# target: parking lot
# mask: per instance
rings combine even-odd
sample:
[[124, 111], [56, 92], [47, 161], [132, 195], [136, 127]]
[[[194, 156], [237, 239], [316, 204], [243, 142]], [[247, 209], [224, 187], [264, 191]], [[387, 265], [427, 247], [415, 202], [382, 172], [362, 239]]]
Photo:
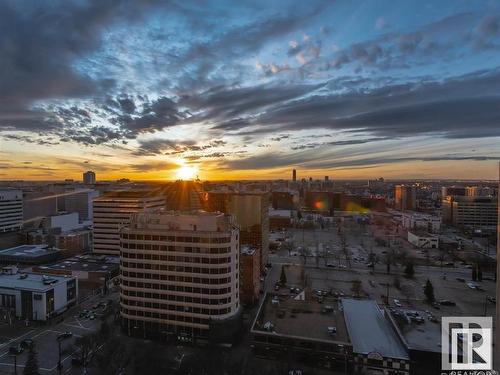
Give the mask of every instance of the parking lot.
[[[382, 245], [375, 240], [378, 231], [384, 231], [385, 236], [386, 228], [360, 225], [352, 222], [343, 226], [343, 234], [349, 260], [346, 258], [338, 228], [334, 227], [319, 229], [289, 229], [286, 234], [291, 244], [290, 250], [284, 246], [269, 256], [273, 266], [268, 275], [265, 288], [269, 292], [276, 292], [275, 284], [280, 278], [281, 266], [285, 267], [287, 278], [287, 286], [306, 286], [312, 290], [324, 290], [348, 296], [353, 295], [353, 281], [359, 281], [361, 294], [382, 304], [385, 296], [389, 296], [388, 300], [390, 305], [404, 307], [417, 310], [427, 310], [437, 317], [448, 315], [492, 316], [495, 309], [495, 284], [491, 274], [485, 274], [483, 281], [471, 283], [472, 273], [470, 266], [457, 262], [443, 261], [443, 268], [435, 259], [440, 251], [436, 249], [431, 249], [428, 258], [425, 253], [401, 239], [395, 247], [406, 253], [407, 259], [412, 259], [415, 263], [415, 276], [410, 278], [405, 277], [404, 266], [400, 261], [392, 262], [388, 274], [385, 258], [390, 248]], [[444, 301], [443, 305], [437, 304], [433, 307], [425, 301], [423, 287], [428, 279], [434, 285], [434, 294], [437, 301]], [[369, 266], [370, 253], [376, 254], [377, 260], [374, 268]], [[448, 306], [445, 301], [452, 301]]]

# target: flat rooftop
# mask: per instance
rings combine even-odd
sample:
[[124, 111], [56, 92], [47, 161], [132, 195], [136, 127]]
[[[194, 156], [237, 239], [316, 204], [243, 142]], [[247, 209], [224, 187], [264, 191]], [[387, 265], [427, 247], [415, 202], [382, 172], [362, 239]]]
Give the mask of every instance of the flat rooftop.
[[144, 198], [157, 197], [163, 198], [163, 195], [157, 190], [119, 190], [115, 191], [108, 191], [98, 198], [94, 199], [94, 201], [105, 201], [112, 198], [136, 199], [140, 198]]
[[83, 255], [69, 258], [59, 262], [47, 265], [38, 266], [37, 269], [40, 273], [44, 270], [61, 270], [76, 271], [99, 272], [110, 272], [118, 270], [119, 266], [119, 256], [102, 256], [104, 257], [88, 255], [89, 256]]
[[424, 230], [420, 230], [416, 229], [417, 230], [411, 229], [407, 232], [409, 232], [415, 235], [415, 236], [429, 238], [438, 238], [438, 236], [430, 233]]
[[278, 217], [287, 218], [291, 218], [292, 214], [292, 211], [290, 210], [278, 209], [271, 209], [273, 210], [269, 210], [269, 216], [272, 217]]
[[429, 314], [426, 312], [407, 309], [391, 309], [390, 312], [398, 328], [408, 345], [410, 349], [442, 353], [441, 340], [441, 326], [439, 320], [433, 321], [429, 320]]
[[[349, 338], [343, 314], [339, 308], [338, 303], [332, 298], [324, 298], [323, 303], [320, 303], [314, 298], [299, 301], [292, 299], [297, 295], [278, 295], [279, 305], [272, 302], [274, 295], [268, 293], [262, 305], [258, 316], [252, 329], [255, 331], [269, 332], [264, 329], [264, 325], [270, 321], [274, 326], [274, 334], [289, 336], [307, 339], [326, 341], [334, 343], [349, 343]], [[330, 334], [327, 327], [335, 327], [337, 331], [336, 334]]]
[[60, 250], [53, 248], [49, 248], [48, 245], [21, 245], [19, 246], [3, 250], [0, 251], [0, 256], [22, 257], [25, 258], [36, 258], [41, 257], [52, 254], [58, 254]]
[[[65, 282], [74, 277], [68, 276], [57, 276], [51, 275], [49, 276], [37, 273], [31, 273], [20, 272], [11, 275], [9, 274], [0, 274], [0, 288], [22, 290], [38, 291], [41, 292], [53, 289], [54, 285]], [[43, 282], [52, 282], [48, 285]]]
[[398, 336], [390, 321], [385, 318], [382, 311], [374, 300], [341, 299], [346, 325], [353, 347], [354, 353], [366, 354], [376, 352], [387, 358], [408, 359], [408, 354], [403, 343]]

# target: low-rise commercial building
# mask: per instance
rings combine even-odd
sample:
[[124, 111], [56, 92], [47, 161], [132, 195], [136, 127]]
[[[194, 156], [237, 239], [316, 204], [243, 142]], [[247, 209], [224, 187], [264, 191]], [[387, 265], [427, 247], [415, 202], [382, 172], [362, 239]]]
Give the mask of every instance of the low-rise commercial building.
[[60, 250], [44, 244], [40, 245], [22, 245], [0, 251], [0, 264], [40, 264], [50, 262], [57, 260], [60, 254]]
[[78, 286], [75, 277], [67, 276], [50, 276], [33, 273], [20, 273], [15, 265], [8, 267], [4, 267], [0, 276], [0, 302], [2, 311], [10, 318], [14, 316], [19, 319], [45, 321], [63, 312], [76, 303], [78, 296]]
[[440, 233], [442, 219], [440, 217], [416, 212], [404, 212], [402, 215], [402, 225], [405, 229], [410, 230], [417, 230], [426, 231], [430, 233]]
[[342, 311], [337, 301], [333, 299], [325, 301], [321, 304], [309, 297], [304, 290], [293, 298], [287, 295], [266, 294], [261, 305], [251, 328], [251, 332], [255, 355], [275, 359], [292, 358], [315, 366], [347, 371], [351, 369], [352, 347]]
[[422, 231], [412, 231], [407, 232], [407, 238], [410, 243], [418, 248], [427, 249], [439, 249], [439, 237], [430, 233]]
[[305, 191], [304, 202], [305, 208], [310, 211], [324, 213], [333, 216], [334, 209], [340, 209], [341, 205], [341, 194], [327, 191]]
[[295, 209], [298, 202], [298, 194], [292, 191], [273, 191], [271, 195], [272, 199], [272, 205], [273, 209], [278, 210], [291, 210]]
[[67, 275], [77, 277], [79, 281], [90, 282], [96, 284], [102, 284], [106, 281], [118, 276], [119, 274], [119, 257], [117, 256], [87, 254], [79, 255], [54, 263], [41, 265], [33, 267], [33, 272], [55, 275]]
[[67, 214], [68, 213], [36, 219], [31, 224], [31, 229], [26, 231], [26, 238], [27, 244], [33, 245], [46, 244], [61, 250], [61, 256], [66, 257], [91, 251], [92, 247], [92, 239], [90, 227], [85, 226], [79, 222], [79, 214], [75, 212]]
[[440, 321], [428, 312], [404, 309], [390, 309], [388, 315], [401, 339], [407, 348], [412, 365], [411, 370], [411, 375], [418, 375], [439, 374], [441, 371], [441, 357], [442, 353], [441, 338], [441, 326]]
[[350, 194], [341, 194], [341, 205], [340, 210], [350, 212], [386, 212], [386, 205], [385, 198], [376, 196], [366, 196]]
[[342, 299], [343, 312], [349, 337], [352, 343], [353, 361], [353, 372], [367, 374], [393, 374], [408, 375], [410, 371], [410, 359], [407, 349], [395, 330], [395, 328], [386, 315], [386, 311], [379, 308], [376, 302], [372, 300]]
[[269, 212], [269, 229], [273, 231], [274, 230], [280, 230], [284, 228], [288, 228], [292, 226], [292, 211], [288, 210], [279, 210], [271, 209]]

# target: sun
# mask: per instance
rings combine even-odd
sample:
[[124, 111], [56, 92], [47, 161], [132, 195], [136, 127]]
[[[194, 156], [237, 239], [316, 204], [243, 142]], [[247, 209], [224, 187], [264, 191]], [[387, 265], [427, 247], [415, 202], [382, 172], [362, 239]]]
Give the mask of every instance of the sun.
[[193, 166], [182, 165], [176, 172], [176, 175], [178, 179], [187, 180], [191, 180], [197, 177], [198, 172], [198, 168]]

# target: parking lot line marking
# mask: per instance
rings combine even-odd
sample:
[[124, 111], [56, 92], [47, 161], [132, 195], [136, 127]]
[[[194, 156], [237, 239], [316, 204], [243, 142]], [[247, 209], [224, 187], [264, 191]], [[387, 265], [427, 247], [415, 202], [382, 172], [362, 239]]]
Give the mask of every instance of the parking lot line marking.
[[79, 323], [77, 324], [83, 328], [84, 327], [78, 318], [75, 318], [76, 323]]
[[66, 326], [68, 326], [74, 328], [87, 330], [91, 330], [93, 329], [82, 326], [77, 326], [67, 323], [62, 323]]

